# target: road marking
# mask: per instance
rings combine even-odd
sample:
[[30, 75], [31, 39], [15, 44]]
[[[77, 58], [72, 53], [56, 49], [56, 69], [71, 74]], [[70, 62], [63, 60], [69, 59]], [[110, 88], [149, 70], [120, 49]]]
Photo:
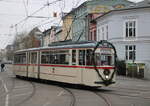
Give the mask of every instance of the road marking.
[[7, 85], [3, 83], [4, 88], [7, 94], [9, 92], [6, 86]]
[[26, 88], [27, 88], [31, 87], [26, 85], [24, 86], [16, 86], [14, 89]]
[[0, 79], [4, 88], [7, 95], [6, 96], [5, 102], [5, 106], [9, 106], [9, 93], [8, 95], [9, 92], [7, 87], [6, 84], [5, 84], [3, 79]]
[[61, 96], [64, 92], [65, 91], [61, 91], [57, 96]]
[[[52, 102], [56, 100], [57, 98], [63, 94], [64, 94], [64, 91], [60, 91], [55, 99], [52, 100]], [[43, 105], [43, 106], [47, 106], [51, 104], [51, 102], [48, 102]]]
[[28, 95], [32, 94], [32, 92], [28, 92], [28, 93], [19, 94], [15, 95], [13, 95], [13, 97], [24, 96], [24, 95]]
[[3, 86], [3, 85], [1, 77], [0, 76], [1, 85], [0, 86], [0, 90]]
[[13, 89], [14, 93], [16, 91], [21, 91], [31, 89], [29, 88], [16, 88], [18, 89]]
[[48, 102], [47, 103], [42, 106], [47, 106], [51, 104], [52, 103]]
[[9, 106], [9, 94], [7, 94], [6, 97], [5, 106]]

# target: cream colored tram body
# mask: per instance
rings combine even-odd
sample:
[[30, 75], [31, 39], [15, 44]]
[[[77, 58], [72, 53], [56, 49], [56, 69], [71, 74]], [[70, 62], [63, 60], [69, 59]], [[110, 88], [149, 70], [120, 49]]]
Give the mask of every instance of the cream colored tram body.
[[20, 76], [22, 77], [40, 79], [54, 81], [66, 83], [77, 84], [95, 87], [106, 86], [110, 85], [114, 83], [115, 83], [115, 68], [114, 64], [115, 60], [115, 53], [112, 47], [107, 46], [109, 45], [104, 44], [98, 45], [98, 42], [82, 42], [78, 43], [61, 43], [49, 45], [48, 47], [35, 48], [16, 51], [15, 55], [14, 56], [14, 71], [16, 75], [16, 76]]

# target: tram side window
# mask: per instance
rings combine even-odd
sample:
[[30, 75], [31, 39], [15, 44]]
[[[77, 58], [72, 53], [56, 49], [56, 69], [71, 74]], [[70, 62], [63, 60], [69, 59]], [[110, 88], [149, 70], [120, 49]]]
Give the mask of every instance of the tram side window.
[[52, 64], [59, 64], [59, 56], [60, 55], [56, 54], [53, 56], [53, 60], [54, 60]]
[[26, 62], [26, 54], [24, 53], [22, 54], [16, 54], [14, 57], [14, 63], [21, 64], [25, 64]]
[[19, 55], [15, 55], [14, 58], [14, 63], [20, 63]]
[[22, 63], [25, 64], [26, 62], [26, 57], [25, 53], [22, 57]]
[[42, 64], [46, 64], [50, 63], [50, 52], [42, 52], [41, 61]]
[[61, 54], [60, 57], [60, 64], [69, 64], [69, 54]]
[[55, 51], [54, 54], [56, 55], [53, 56], [54, 60], [53, 58], [54, 62], [53, 64], [69, 64], [69, 52], [67, 51]]
[[37, 53], [31, 53], [31, 64], [36, 64], [37, 62]]
[[72, 65], [76, 65], [76, 50], [72, 50]]
[[41, 61], [42, 64], [69, 64], [69, 52], [67, 51], [51, 51], [49, 52], [42, 52]]
[[92, 56], [92, 50], [90, 49], [88, 49], [86, 53], [86, 65], [93, 65]]
[[79, 50], [79, 65], [85, 65], [85, 50]]
[[99, 53], [96, 53], [95, 56], [95, 61], [97, 66], [101, 66], [101, 57]]

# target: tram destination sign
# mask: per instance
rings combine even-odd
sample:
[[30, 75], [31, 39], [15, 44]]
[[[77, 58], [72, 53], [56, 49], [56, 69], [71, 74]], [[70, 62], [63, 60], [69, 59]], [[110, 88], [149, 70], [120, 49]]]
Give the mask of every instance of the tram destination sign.
[[100, 53], [103, 54], [111, 54], [112, 53], [111, 49], [100, 49]]

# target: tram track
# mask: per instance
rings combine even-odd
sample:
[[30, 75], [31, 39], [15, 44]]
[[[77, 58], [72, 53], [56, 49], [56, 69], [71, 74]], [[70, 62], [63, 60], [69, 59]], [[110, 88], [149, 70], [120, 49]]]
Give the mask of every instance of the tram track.
[[62, 88], [69, 93], [71, 98], [70, 105], [68, 106], [75, 106], [76, 100], [76, 98], [73, 92], [69, 89], [67, 89], [69, 88], [58, 86]]
[[137, 94], [132, 94], [126, 93], [128, 94], [123, 93], [113, 92], [104, 92], [104, 94], [108, 94], [120, 96], [125, 97], [135, 98], [139, 98], [143, 99], [150, 100], [150, 97], [146, 97], [142, 96], [142, 97]]
[[[8, 76], [7, 77], [8, 80], [10, 77], [11, 81], [11, 85], [8, 90], [7, 85], [5, 80], [7, 80], [5, 78], [1, 79], [2, 85], [0, 86], [0, 90], [4, 88], [4, 90], [7, 89], [7, 91], [6, 91], [1, 94], [0, 93], [0, 98], [5, 97], [10, 97], [8, 98], [12, 99], [15, 97], [13, 95], [11, 97], [11, 93], [12, 95], [16, 86], [16, 82], [17, 84], [16, 80], [18, 80], [14, 77]], [[32, 89], [33, 89], [31, 94], [30, 94], [24, 99], [13, 105], [15, 106], [19, 106], [25, 102], [31, 99], [35, 93], [36, 89], [35, 84], [33, 82], [29, 81], [28, 82], [32, 85]], [[7, 105], [9, 106], [9, 101], [11, 100], [7, 99], [6, 102], [7, 100]], [[4, 105], [6, 106], [6, 104]]]
[[146, 88], [142, 89], [131, 88], [123, 87], [111, 87], [111, 88], [115, 89], [119, 90], [117, 89], [122, 90], [126, 90], [137, 91], [146, 92], [150, 92], [150, 88], [148, 89], [144, 89]]
[[103, 99], [107, 106], [112, 106], [112, 105], [109, 99], [105, 96], [104, 96], [98, 92], [94, 91], [92, 92], [95, 94], [102, 99]]
[[32, 93], [29, 94], [29, 96], [19, 102], [15, 104], [15, 106], [19, 106], [29, 100], [33, 97], [36, 91], [36, 86], [33, 82], [29, 81], [28, 81], [32, 86], [32, 90], [33, 88]]
[[3, 86], [1, 76], [0, 79], [0, 92], [3, 88]]
[[114, 88], [116, 92], [107, 92], [107, 93], [120, 96], [124, 96], [138, 98], [150, 100], [150, 97], [141, 96], [141, 94], [148, 93], [150, 93], [150, 90], [146, 89], [140, 89], [134, 88], [130, 88], [124, 87], [126, 88], [122, 87], [111, 87]]
[[[11, 88], [7, 91], [9, 92], [2, 93], [0, 96], [0, 98], [7, 95], [8, 94], [10, 94], [13, 90], [15, 86], [15, 77], [8, 77], [11, 78], [12, 84]], [[4, 88], [4, 84], [5, 84], [4, 80], [1, 80], [2, 82], [1, 88], [0, 89]]]

